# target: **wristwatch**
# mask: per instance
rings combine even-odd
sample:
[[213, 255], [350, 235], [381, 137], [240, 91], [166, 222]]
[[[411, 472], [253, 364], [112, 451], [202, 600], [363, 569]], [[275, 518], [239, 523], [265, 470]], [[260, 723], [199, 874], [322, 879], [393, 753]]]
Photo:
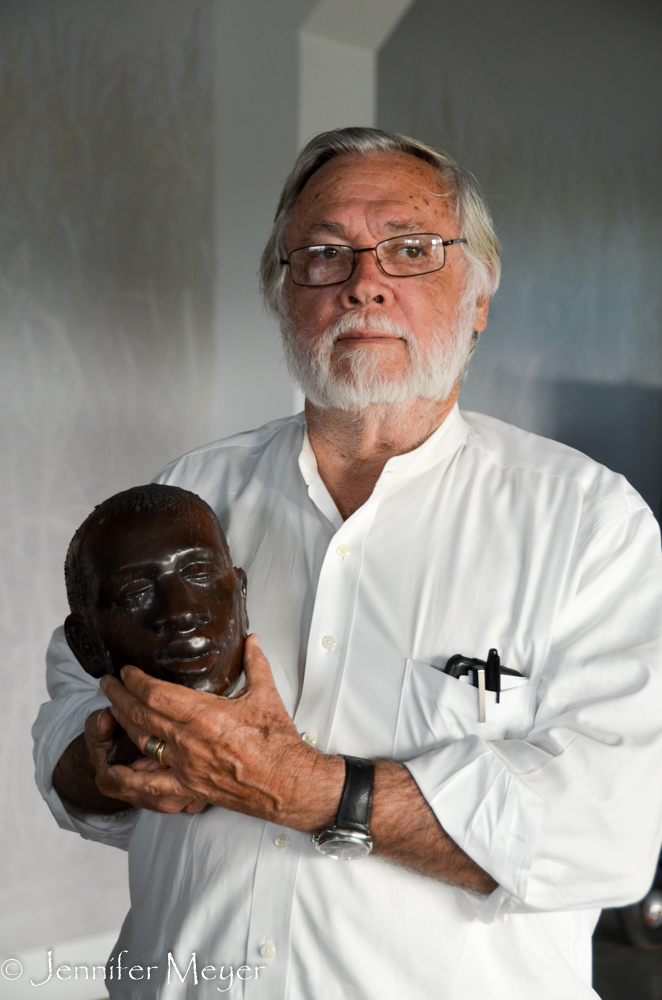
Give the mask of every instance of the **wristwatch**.
[[369, 834], [369, 824], [371, 811], [374, 775], [374, 762], [354, 757], [345, 756], [346, 768], [344, 785], [339, 808], [334, 826], [312, 837], [314, 843], [320, 853], [335, 860], [353, 860], [367, 856], [372, 850], [373, 842]]

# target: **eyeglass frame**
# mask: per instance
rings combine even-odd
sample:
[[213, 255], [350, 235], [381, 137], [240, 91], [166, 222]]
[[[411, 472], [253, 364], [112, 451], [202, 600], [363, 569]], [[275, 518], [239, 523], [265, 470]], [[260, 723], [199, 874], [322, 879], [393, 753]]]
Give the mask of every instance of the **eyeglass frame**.
[[[450, 240], [443, 240], [440, 234], [428, 233], [412, 233], [388, 238], [380, 242], [373, 247], [360, 248], [356, 249], [348, 245], [340, 244], [320, 244], [306, 245], [293, 249], [287, 258], [280, 258], [280, 266], [288, 265], [290, 278], [298, 287], [319, 288], [343, 283], [352, 277], [356, 264], [356, 257], [358, 253], [374, 251], [377, 264], [386, 276], [400, 278], [418, 277], [427, 274], [436, 272], [443, 269], [446, 260], [445, 247], [461, 243], [468, 243], [467, 239], [461, 237]], [[378, 248], [384, 244], [399, 239], [405, 239], [411, 236], [435, 236], [439, 238], [444, 249], [444, 260], [440, 266], [430, 270], [406, 275], [393, 275], [386, 271], [379, 257]], [[352, 267], [346, 278], [337, 281], [314, 284], [303, 284], [295, 281], [292, 275], [290, 257], [299, 250], [312, 249], [316, 247], [335, 247], [350, 250], [352, 254]]]

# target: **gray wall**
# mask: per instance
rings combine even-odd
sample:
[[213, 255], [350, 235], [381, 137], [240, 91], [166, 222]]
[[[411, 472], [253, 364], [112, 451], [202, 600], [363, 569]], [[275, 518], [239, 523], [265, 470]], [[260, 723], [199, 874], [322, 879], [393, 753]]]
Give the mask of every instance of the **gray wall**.
[[462, 390], [461, 403], [570, 444], [625, 474], [659, 514], [662, 490], [662, 244], [661, 228], [662, 11], [656, 2], [601, 0], [501, 0], [497, 5], [488, 0], [417, 0], [381, 53], [379, 124], [443, 147], [475, 173], [490, 203], [504, 248], [503, 281], [477, 355]]
[[94, 504], [115, 491], [149, 479], [170, 457], [212, 436], [213, 300], [212, 205], [212, 81], [209, 73], [213, 7], [204, 0], [146, 0], [7, 3], [0, 7], [0, 299], [0, 469], [2, 516], [0, 520], [0, 662], [3, 696], [0, 706], [0, 756], [5, 763], [0, 791], [0, 952], [91, 934], [120, 925], [127, 907], [125, 854], [59, 831], [34, 787], [30, 728], [40, 702], [46, 699], [42, 654], [51, 632], [67, 611], [61, 568], [70, 536]]

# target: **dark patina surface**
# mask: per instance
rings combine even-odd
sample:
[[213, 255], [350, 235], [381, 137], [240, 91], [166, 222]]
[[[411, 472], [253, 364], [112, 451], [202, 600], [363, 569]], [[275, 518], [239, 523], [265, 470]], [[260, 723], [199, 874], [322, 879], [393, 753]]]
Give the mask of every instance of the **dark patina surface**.
[[[153, 677], [220, 695], [232, 690], [241, 672], [244, 642], [248, 626], [246, 611], [246, 579], [243, 570], [233, 567], [224, 533], [212, 509], [194, 494], [176, 487], [151, 484], [117, 494], [98, 506], [73, 537], [64, 567], [71, 612], [64, 623], [67, 640], [83, 668], [95, 678], [110, 673], [119, 678], [122, 667], [131, 663]], [[123, 730], [118, 731], [108, 761], [114, 763], [127, 763], [142, 755]]]

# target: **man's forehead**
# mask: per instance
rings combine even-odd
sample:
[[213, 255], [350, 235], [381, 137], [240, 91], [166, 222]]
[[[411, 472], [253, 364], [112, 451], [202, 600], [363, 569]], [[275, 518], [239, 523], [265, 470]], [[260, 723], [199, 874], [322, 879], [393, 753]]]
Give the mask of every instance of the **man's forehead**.
[[324, 235], [343, 238], [347, 233], [348, 217], [355, 208], [366, 212], [387, 235], [397, 235], [405, 232], [424, 231], [432, 218], [439, 219], [449, 214], [454, 206], [446, 184], [440, 174], [428, 163], [408, 154], [391, 152], [362, 157], [340, 156], [328, 161], [312, 175], [299, 196], [294, 209], [292, 226], [298, 234]]
[[325, 184], [333, 177], [341, 181], [349, 175], [370, 177], [377, 171], [392, 174], [397, 173], [399, 182], [415, 187], [429, 187], [434, 190], [447, 190], [447, 185], [439, 172], [433, 165], [414, 155], [398, 151], [385, 151], [364, 155], [346, 154], [333, 157], [328, 160], [312, 174], [303, 190], [317, 180]]
[[[375, 204], [374, 216], [379, 219], [380, 228], [386, 236], [394, 236], [424, 231], [428, 221], [424, 214], [406, 214], [385, 202], [380, 204]], [[343, 222], [333, 218], [333, 206], [329, 206], [319, 219], [312, 219], [300, 227], [298, 233], [305, 237], [322, 237], [327, 236], [341, 239], [350, 237], [351, 227]]]

